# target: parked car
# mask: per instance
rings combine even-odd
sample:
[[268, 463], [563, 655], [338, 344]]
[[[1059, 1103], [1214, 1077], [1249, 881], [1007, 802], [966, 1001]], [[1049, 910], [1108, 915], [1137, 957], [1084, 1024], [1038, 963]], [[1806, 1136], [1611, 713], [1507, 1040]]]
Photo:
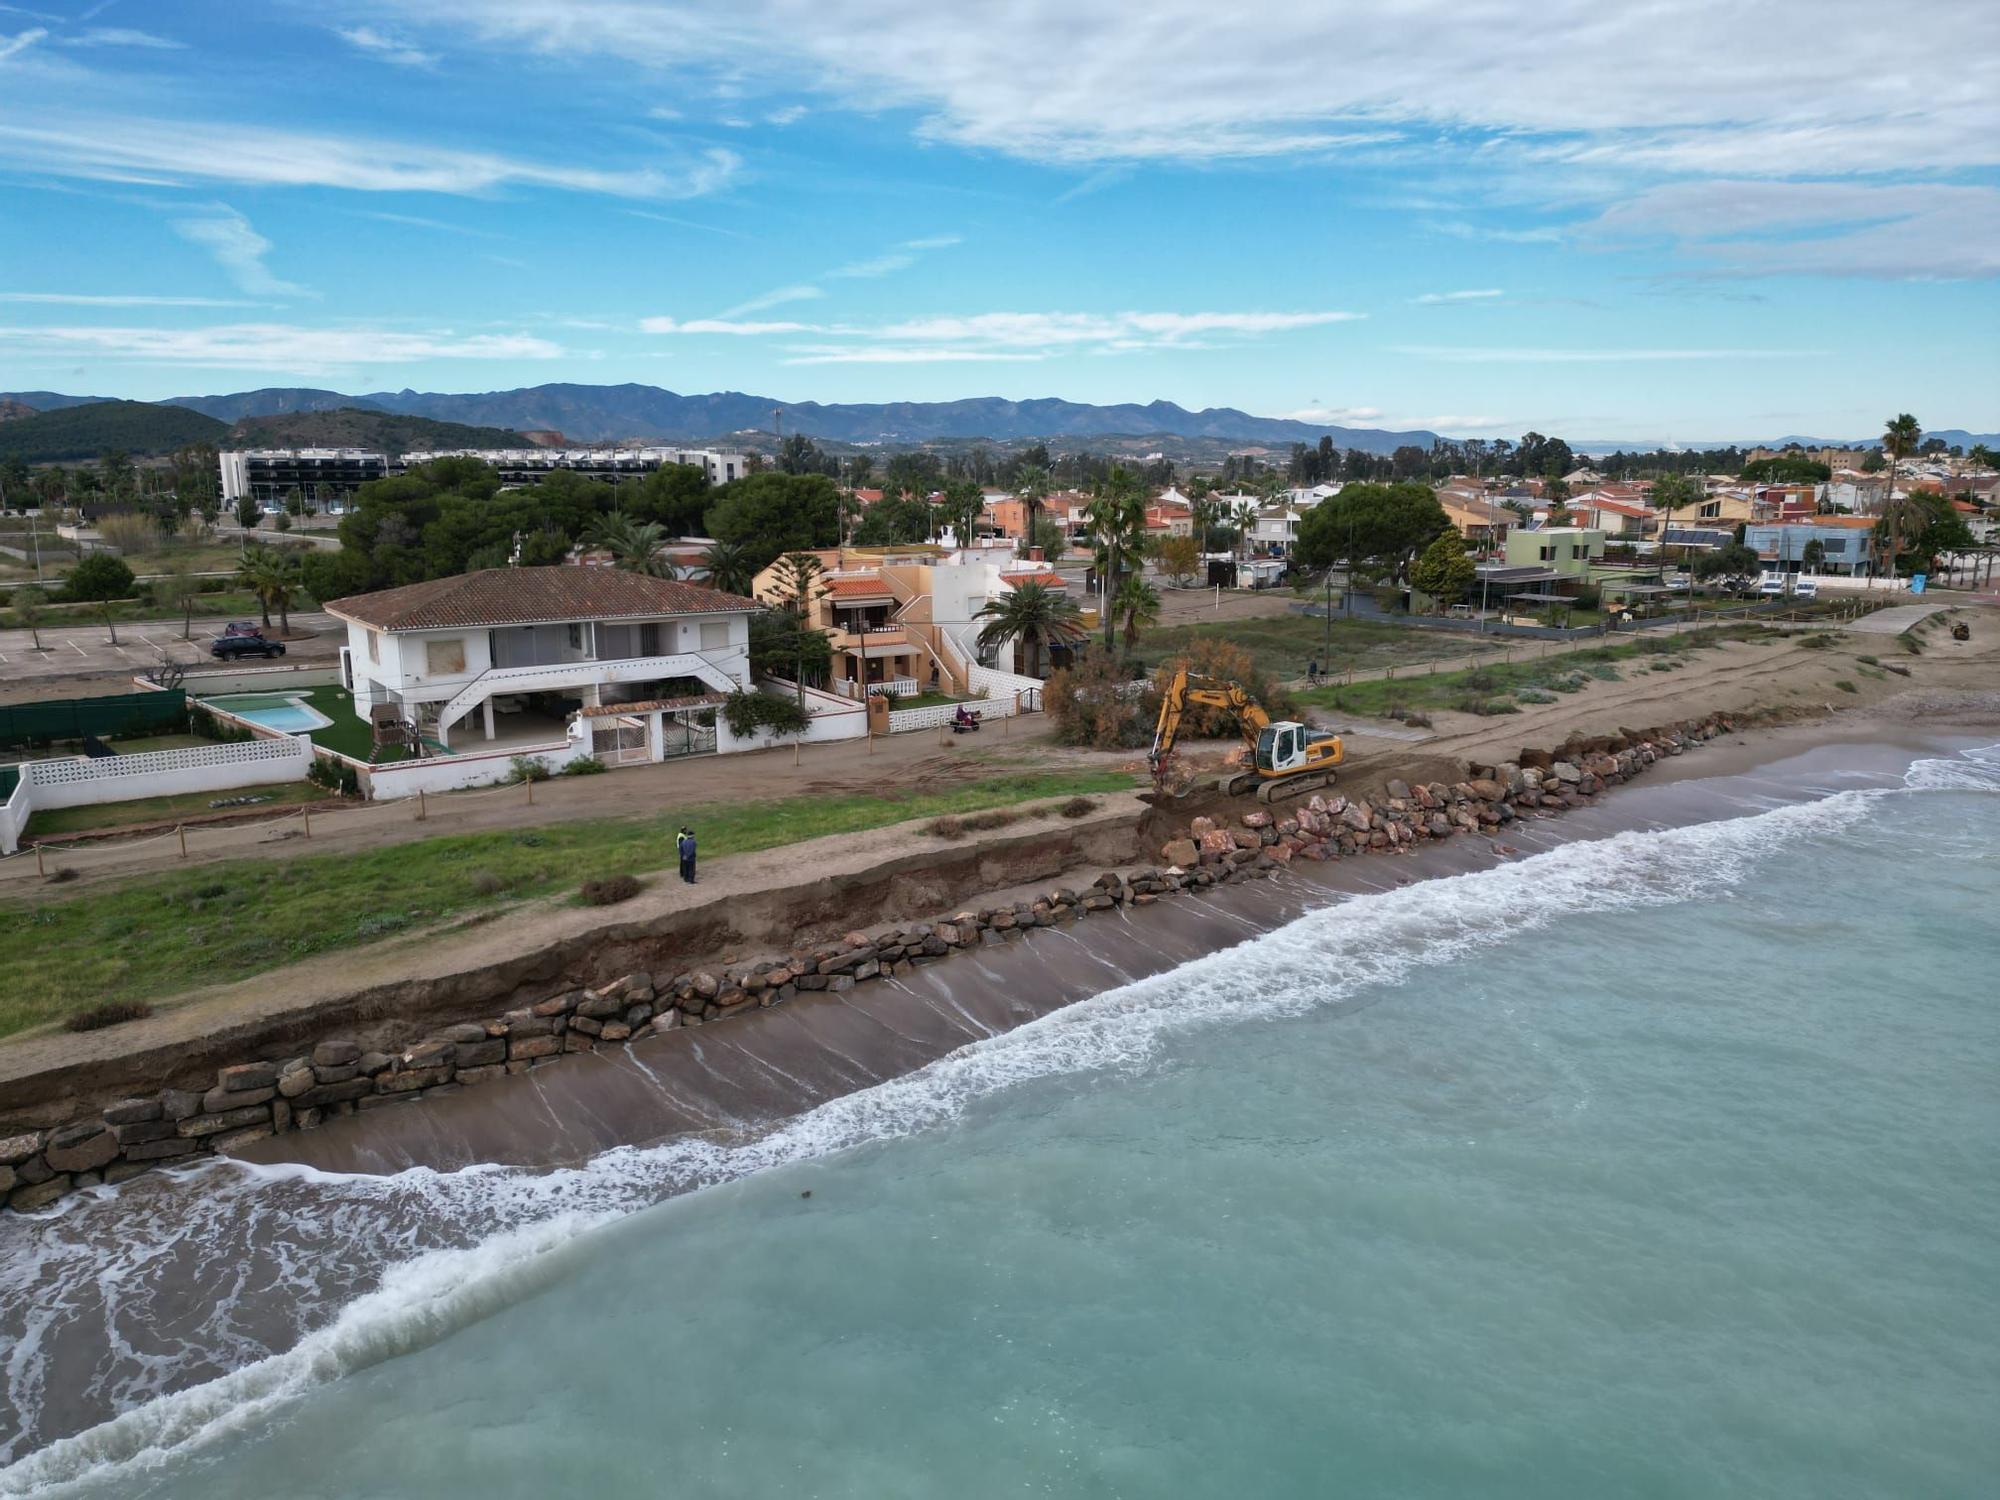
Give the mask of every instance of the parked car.
[[263, 628], [257, 621], [229, 621], [220, 634], [224, 637], [250, 637], [263, 638]]
[[265, 639], [261, 635], [251, 636], [225, 634], [211, 642], [210, 654], [218, 659], [231, 660], [254, 656], [268, 658], [285, 656], [287, 647], [281, 642]]

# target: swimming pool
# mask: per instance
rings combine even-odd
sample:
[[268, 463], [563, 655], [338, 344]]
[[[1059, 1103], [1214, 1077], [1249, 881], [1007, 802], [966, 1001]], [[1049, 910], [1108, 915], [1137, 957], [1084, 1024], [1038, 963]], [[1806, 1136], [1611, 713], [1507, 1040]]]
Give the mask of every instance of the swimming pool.
[[245, 694], [205, 698], [201, 702], [273, 730], [296, 734], [305, 733], [328, 726], [332, 721], [297, 697], [285, 694]]

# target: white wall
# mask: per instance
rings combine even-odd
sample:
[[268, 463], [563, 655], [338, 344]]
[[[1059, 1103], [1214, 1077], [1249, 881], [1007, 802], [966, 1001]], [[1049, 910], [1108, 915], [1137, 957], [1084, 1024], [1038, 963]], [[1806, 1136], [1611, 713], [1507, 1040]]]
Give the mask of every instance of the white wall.
[[[718, 754], [770, 748], [795, 742], [814, 743], [865, 738], [867, 733], [866, 707], [814, 688], [806, 688], [804, 696], [812, 719], [804, 735], [782, 735], [766, 730], [747, 736], [737, 736], [730, 730], [721, 708], [717, 709], [716, 730]], [[758, 685], [775, 696], [792, 696], [796, 691], [795, 684], [778, 679], [768, 679]]]
[[292, 782], [304, 779], [313, 759], [312, 745], [302, 737], [287, 737], [95, 758], [77, 757], [22, 764], [20, 783], [0, 817], [0, 853], [13, 853], [28, 817], [33, 811]]
[[512, 774], [514, 757], [523, 755], [541, 762], [554, 772], [589, 753], [588, 739], [571, 738], [566, 742], [539, 748], [514, 747], [482, 753], [442, 755], [422, 760], [369, 767], [365, 773], [371, 799], [383, 801], [413, 797], [420, 791], [433, 794], [503, 782]]
[[[198, 697], [237, 693], [301, 691], [311, 687], [337, 684], [340, 679], [338, 667], [272, 667], [190, 672], [182, 684], [191, 701]], [[138, 679], [142, 686], [156, 686]]]

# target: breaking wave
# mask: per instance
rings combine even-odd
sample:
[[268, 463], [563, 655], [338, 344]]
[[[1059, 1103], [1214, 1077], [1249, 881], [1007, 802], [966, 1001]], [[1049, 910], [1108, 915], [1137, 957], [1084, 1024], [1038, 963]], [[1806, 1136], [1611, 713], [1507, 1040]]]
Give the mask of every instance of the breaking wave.
[[[948, 1123], [979, 1102], [1034, 1080], [1084, 1072], [1146, 1069], [1173, 1034], [1354, 1002], [1424, 966], [1446, 964], [1571, 916], [1724, 897], [1779, 847], [1866, 830], [1881, 799], [1917, 792], [2000, 791], [2000, 746], [1913, 764], [1900, 787], [1856, 790], [1717, 822], [1570, 843], [1513, 863], [1351, 898], [1223, 951], [1103, 993], [956, 1051], [909, 1075], [839, 1098], [749, 1140], [684, 1139], [605, 1152], [583, 1166], [541, 1173], [485, 1167], [445, 1173], [419, 1168], [383, 1179], [227, 1162], [75, 1196], [62, 1213], [20, 1222], [0, 1266], [0, 1339], [11, 1343], [0, 1373], [23, 1443], [51, 1383], [124, 1371], [99, 1394], [123, 1413], [0, 1468], [0, 1495], [65, 1493], [92, 1486], [123, 1487], [224, 1435], [252, 1427], [320, 1385], [427, 1345], [561, 1278], [579, 1235], [674, 1195]], [[292, 1303], [290, 1326], [260, 1331], [231, 1313], [241, 1290]], [[95, 1355], [64, 1358], [51, 1335], [61, 1323], [94, 1335]], [[179, 1391], [191, 1372], [214, 1377]]]

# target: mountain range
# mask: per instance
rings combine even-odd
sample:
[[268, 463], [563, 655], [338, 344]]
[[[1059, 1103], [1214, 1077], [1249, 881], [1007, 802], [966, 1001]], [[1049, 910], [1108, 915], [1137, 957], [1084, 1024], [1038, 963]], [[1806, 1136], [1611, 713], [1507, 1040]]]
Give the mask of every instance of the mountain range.
[[[484, 393], [386, 391], [355, 395], [317, 388], [276, 388], [171, 398], [162, 405], [181, 407], [233, 426], [250, 419], [358, 409], [515, 432], [555, 430], [572, 442], [597, 443], [645, 440], [725, 443], [757, 433], [767, 442], [776, 428], [848, 446], [894, 446], [979, 440], [1002, 443], [1162, 438], [1280, 449], [1329, 437], [1337, 447], [1386, 454], [1403, 445], [1429, 446], [1439, 435], [1430, 431], [1344, 427], [1258, 416], [1233, 408], [1187, 409], [1168, 401], [1099, 405], [1044, 398], [1017, 402], [991, 396], [944, 402], [794, 403], [735, 391], [684, 395], [645, 384], [597, 385], [557, 383]], [[1726, 442], [1569, 441], [1579, 453], [1757, 445], [1856, 446], [1879, 441], [1874, 437], [1835, 439], [1796, 437]], [[0, 397], [46, 412], [112, 399], [38, 391], [0, 392]], [[2000, 444], [2000, 434], [1948, 429], [1929, 433], [1951, 445]]]

